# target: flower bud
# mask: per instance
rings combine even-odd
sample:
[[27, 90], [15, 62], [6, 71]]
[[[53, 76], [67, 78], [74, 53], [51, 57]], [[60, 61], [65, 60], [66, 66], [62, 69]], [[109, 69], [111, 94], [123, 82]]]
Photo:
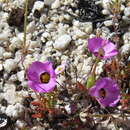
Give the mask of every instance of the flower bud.
[[87, 80], [86, 88], [87, 86], [87, 88], [91, 88], [95, 83], [95, 76], [94, 75], [90, 75]]

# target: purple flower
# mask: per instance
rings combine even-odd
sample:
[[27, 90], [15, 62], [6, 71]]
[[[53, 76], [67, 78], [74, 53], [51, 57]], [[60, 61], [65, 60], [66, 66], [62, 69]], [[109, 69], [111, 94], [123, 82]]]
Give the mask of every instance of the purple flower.
[[95, 38], [88, 39], [88, 48], [90, 52], [91, 52], [96, 56], [101, 57], [99, 58], [104, 59], [111, 58], [113, 56], [117, 55], [118, 52], [116, 48], [116, 45], [115, 45], [111, 42], [109, 40], [105, 40], [99, 37], [93, 37]]
[[33, 89], [33, 90], [37, 92], [42, 93], [42, 92], [45, 93], [49, 92], [53, 90], [56, 84], [56, 75], [51, 62], [47, 61], [43, 63], [38, 61], [36, 61], [32, 63], [27, 70], [27, 74], [28, 82], [29, 87]]
[[102, 107], [113, 107], [119, 102], [120, 98], [120, 90], [118, 85], [115, 80], [110, 79], [112, 78], [104, 77], [106, 78], [102, 78], [96, 81], [96, 83], [93, 87], [89, 89], [89, 94], [97, 99], [97, 100]]
[[63, 64], [62, 64], [58, 66], [57, 67], [55, 70], [56, 75], [60, 74], [64, 74], [65, 69], [66, 65], [65, 63]]

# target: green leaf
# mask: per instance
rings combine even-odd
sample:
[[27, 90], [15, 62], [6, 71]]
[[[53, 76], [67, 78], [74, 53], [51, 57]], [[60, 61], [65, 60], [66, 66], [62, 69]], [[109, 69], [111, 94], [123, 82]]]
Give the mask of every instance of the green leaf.
[[94, 75], [90, 75], [87, 80], [87, 85], [86, 83], [87, 88], [91, 88], [95, 83], [95, 76]]

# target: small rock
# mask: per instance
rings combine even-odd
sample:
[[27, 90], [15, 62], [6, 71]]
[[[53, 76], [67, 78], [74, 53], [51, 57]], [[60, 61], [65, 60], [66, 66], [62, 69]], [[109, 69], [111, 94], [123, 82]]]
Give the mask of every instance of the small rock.
[[0, 47], [0, 59], [4, 58], [3, 57], [3, 53], [5, 52], [5, 49], [2, 47]]
[[6, 32], [0, 33], [0, 40], [3, 40], [4, 41], [9, 39], [10, 33], [9, 31], [4, 31]]
[[112, 26], [113, 22], [112, 20], [106, 20], [108, 21], [104, 21], [104, 25], [108, 27], [108, 26]]
[[130, 17], [130, 7], [128, 7], [124, 9], [124, 15], [128, 17], [129, 15]]
[[99, 75], [103, 72], [103, 67], [104, 63], [103, 62], [99, 62], [96, 69], [96, 74]]
[[10, 123], [11, 120], [10, 117], [9, 117], [5, 114], [0, 114], [0, 126], [1, 130], [4, 129], [6, 129]]
[[36, 41], [30, 41], [29, 44], [29, 49], [41, 48], [39, 47], [41, 46], [39, 41], [38, 40]]
[[110, 0], [102, 0], [102, 5], [104, 9], [109, 9], [110, 4]]
[[109, 10], [105, 9], [103, 9], [102, 12], [102, 14], [107, 15], [111, 14], [110, 13]]
[[3, 56], [6, 60], [7, 59], [12, 57], [12, 53], [10, 52], [5, 52], [4, 54], [3, 52]]
[[16, 123], [17, 127], [22, 129], [23, 128], [25, 127], [26, 123], [25, 122], [21, 120], [17, 120]]
[[3, 65], [6, 72], [7, 71], [9, 73], [14, 70], [16, 69], [17, 65], [17, 64], [14, 59], [7, 59], [4, 63]]
[[42, 37], [46, 38], [50, 37], [50, 34], [48, 32], [44, 32], [42, 35]]
[[74, 29], [75, 34], [77, 37], [78, 38], [85, 38], [86, 37], [86, 33], [85, 33], [79, 29]]
[[41, 11], [44, 7], [44, 2], [40, 1], [36, 1], [34, 4], [32, 11], [34, 14], [35, 10]]
[[35, 23], [33, 20], [32, 22], [30, 22], [27, 26], [27, 32], [33, 32], [35, 29], [36, 28]]
[[121, 47], [120, 51], [122, 55], [127, 54], [130, 52], [130, 44], [125, 44]]
[[34, 61], [35, 61], [34, 57], [33, 59], [32, 56], [28, 54], [25, 59], [23, 63], [24, 67], [27, 68], [28, 68], [30, 64]]
[[6, 113], [8, 116], [16, 118], [21, 116], [23, 112], [24, 108], [21, 104], [17, 103], [15, 104], [17, 105], [9, 105], [6, 110]]
[[25, 72], [26, 71], [21, 71], [17, 73], [18, 80], [22, 82], [23, 80], [24, 82]]
[[124, 43], [126, 44], [130, 44], [130, 32], [126, 32], [123, 36]]
[[17, 78], [16, 74], [14, 74], [10, 76], [9, 81], [15, 82], [16, 80], [17, 82]]
[[23, 99], [21, 98], [23, 97], [18, 96], [18, 95], [15, 90], [16, 89], [15, 85], [11, 84], [6, 84], [4, 90], [4, 97], [8, 102], [10, 104], [14, 104], [20, 102], [21, 103]]
[[0, 64], [0, 71], [4, 70], [3, 69], [3, 66], [1, 62]]
[[51, 4], [56, 0], [44, 0], [44, 4], [50, 6], [51, 6]]
[[53, 45], [55, 49], [59, 50], [63, 50], [67, 48], [71, 41], [71, 39], [70, 35], [65, 34], [61, 36], [57, 39], [56, 40], [54, 44]]
[[53, 4], [52, 2], [51, 8], [53, 9], [57, 9], [56, 8], [60, 7], [60, 0], [55, 0]]
[[15, 48], [21, 48], [22, 46], [23, 45], [21, 40], [17, 37], [14, 37], [10, 40], [11, 44], [9, 47], [10, 50], [13, 51], [14, 51]]
[[93, 31], [93, 26], [91, 22], [86, 22], [84, 26], [85, 30], [86, 33], [89, 34]]

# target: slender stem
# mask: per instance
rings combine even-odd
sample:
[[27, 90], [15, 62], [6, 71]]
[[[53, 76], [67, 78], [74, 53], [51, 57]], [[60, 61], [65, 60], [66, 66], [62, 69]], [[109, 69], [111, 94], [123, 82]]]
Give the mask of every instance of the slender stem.
[[97, 65], [99, 61], [99, 58], [96, 58], [96, 60], [94, 64], [92, 69], [91, 74], [95, 76], [95, 73]]
[[27, 24], [27, 20], [28, 6], [28, 0], [26, 0], [25, 4], [25, 8], [24, 19], [24, 34], [23, 45], [23, 49], [25, 49], [26, 43], [26, 38]]

